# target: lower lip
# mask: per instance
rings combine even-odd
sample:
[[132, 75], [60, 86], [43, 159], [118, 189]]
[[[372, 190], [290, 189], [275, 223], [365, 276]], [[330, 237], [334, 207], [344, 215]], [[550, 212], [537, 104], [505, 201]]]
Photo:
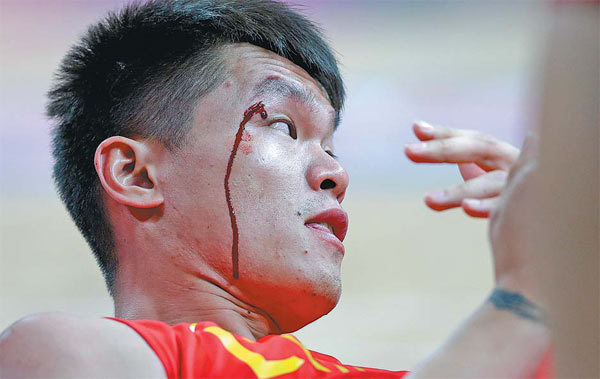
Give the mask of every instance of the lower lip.
[[345, 249], [343, 243], [333, 234], [328, 230], [326, 231], [317, 226], [315, 226], [308, 224], [305, 226], [308, 228], [320, 238], [329, 243], [335, 246], [338, 250], [343, 256], [345, 253]]

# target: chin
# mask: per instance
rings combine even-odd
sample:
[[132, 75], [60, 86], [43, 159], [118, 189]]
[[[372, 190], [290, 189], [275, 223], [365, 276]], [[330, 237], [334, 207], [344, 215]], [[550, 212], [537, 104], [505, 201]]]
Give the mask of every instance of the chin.
[[289, 333], [294, 332], [324, 316], [333, 310], [339, 301], [341, 294], [341, 281], [339, 277], [333, 282], [321, 283], [321, 285], [315, 286], [310, 286], [308, 291], [303, 291], [294, 297], [294, 301], [287, 306], [287, 310], [281, 313], [277, 319], [280, 325], [282, 333]]
[[337, 304], [341, 295], [341, 267], [342, 255], [338, 252], [329, 248], [325, 249], [321, 246], [308, 246], [307, 250], [311, 249], [308, 255], [297, 253], [303, 251], [305, 247], [294, 248], [295, 244], [288, 242], [294, 239], [288, 236], [286, 250], [276, 246], [266, 250], [280, 252], [280, 255], [270, 255], [262, 252], [260, 246], [252, 246], [244, 251], [240, 255], [242, 259], [240, 266], [244, 268], [240, 273], [240, 280], [235, 282], [247, 301], [266, 312], [276, 323], [279, 328], [269, 332], [273, 333], [289, 333], [297, 330], [331, 312]]

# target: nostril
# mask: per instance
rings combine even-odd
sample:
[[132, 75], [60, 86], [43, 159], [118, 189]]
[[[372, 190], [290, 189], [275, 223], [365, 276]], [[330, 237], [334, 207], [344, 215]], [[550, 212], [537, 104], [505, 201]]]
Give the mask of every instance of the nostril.
[[331, 189], [336, 187], [336, 183], [328, 178], [321, 183], [320, 188], [323, 190]]

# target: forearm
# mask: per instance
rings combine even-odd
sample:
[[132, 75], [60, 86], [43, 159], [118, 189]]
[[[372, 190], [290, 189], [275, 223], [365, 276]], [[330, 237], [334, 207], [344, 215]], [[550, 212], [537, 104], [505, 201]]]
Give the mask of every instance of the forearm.
[[541, 311], [526, 307], [524, 312], [512, 310], [502, 306], [502, 301], [494, 303], [488, 299], [454, 334], [448, 341], [412, 372], [409, 378], [428, 377], [527, 377], [535, 374], [543, 357], [548, 350], [550, 342], [550, 332], [542, 320]]
[[599, 28], [600, 2], [567, 2], [553, 6], [552, 20], [546, 22], [552, 26], [548, 44], [549, 50], [545, 63], [544, 88], [542, 95], [542, 110], [539, 119], [541, 146], [539, 179], [535, 183], [540, 190], [536, 203], [531, 206], [540, 221], [531, 233], [531, 239], [536, 242], [531, 250], [547, 262], [540, 278], [553, 322], [553, 336], [557, 377], [600, 378], [600, 311], [599, 184], [599, 147], [600, 115], [598, 101], [600, 97], [600, 69]]

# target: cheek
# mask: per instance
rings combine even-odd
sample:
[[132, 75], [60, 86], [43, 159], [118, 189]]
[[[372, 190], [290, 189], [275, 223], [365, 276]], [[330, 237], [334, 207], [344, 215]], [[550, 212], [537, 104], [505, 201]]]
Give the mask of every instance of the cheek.
[[252, 146], [247, 144], [243, 144], [241, 145], [240, 145], [239, 149], [241, 153], [247, 156], [251, 154], [253, 150]]
[[[252, 235], [256, 238], [263, 238], [272, 244], [279, 244], [276, 237], [284, 234], [290, 236], [288, 232], [298, 227], [301, 218], [298, 214], [305, 202], [306, 194], [303, 190], [304, 176], [302, 165], [298, 158], [299, 154], [295, 151], [294, 140], [286, 141], [284, 135], [278, 135], [271, 130], [254, 130], [245, 138], [249, 140], [241, 145], [239, 150], [245, 153], [240, 155], [232, 179], [236, 188], [233, 197], [234, 206], [240, 220], [244, 220], [244, 226], [255, 231]], [[243, 155], [248, 151], [249, 155]]]
[[280, 171], [290, 171], [291, 168], [299, 166], [299, 162], [295, 153], [294, 144], [293, 140], [281, 135], [271, 131], [266, 130], [258, 137], [262, 137], [260, 143], [256, 148], [258, 159], [262, 165]]
[[247, 131], [243, 134], [243, 135], [241, 139], [243, 141], [248, 142], [253, 140], [253, 137], [251, 133]]
[[[226, 166], [226, 158], [218, 157], [216, 153], [191, 151], [178, 154], [164, 171], [165, 175], [161, 179], [161, 185], [165, 202], [164, 214], [167, 236], [173, 236], [173, 230], [177, 231], [177, 240], [180, 245], [193, 251], [200, 251], [199, 245], [205, 245], [201, 250], [215, 249], [222, 249], [225, 241], [223, 237], [231, 235], [223, 184]], [[226, 148], [218, 152], [226, 156]]]
[[240, 146], [240, 151], [244, 154], [238, 163], [237, 176], [239, 184], [243, 189], [241, 194], [247, 197], [246, 201], [253, 201], [262, 203], [266, 200], [269, 204], [262, 204], [270, 208], [275, 207], [283, 210], [287, 207], [302, 202], [302, 190], [305, 179], [302, 160], [293, 140], [286, 141], [286, 136], [276, 134], [271, 130], [258, 130], [252, 133], [247, 133], [245, 140]]

